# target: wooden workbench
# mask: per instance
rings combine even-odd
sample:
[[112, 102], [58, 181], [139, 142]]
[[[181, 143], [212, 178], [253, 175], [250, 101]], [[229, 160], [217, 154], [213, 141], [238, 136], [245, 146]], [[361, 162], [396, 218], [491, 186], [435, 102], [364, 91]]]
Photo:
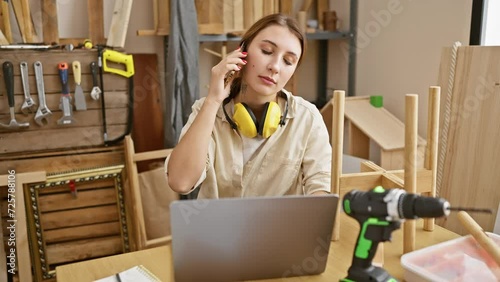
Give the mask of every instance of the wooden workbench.
[[[56, 267], [56, 273], [57, 281], [62, 282], [87, 282], [109, 276], [139, 264], [143, 265], [163, 281], [172, 281], [172, 262], [170, 245], [156, 248], [77, 263]], [[258, 280], [263, 281], [336, 281], [346, 276], [347, 270], [351, 263], [354, 245], [359, 229], [357, 222], [344, 214], [340, 216], [342, 228], [340, 240], [331, 243], [327, 268], [321, 275], [305, 276], [281, 279]], [[385, 243], [385, 261], [384, 268], [397, 278], [403, 279], [404, 271], [400, 264], [400, 258], [402, 254], [402, 229], [393, 232], [393, 242]], [[417, 249], [459, 237], [459, 235], [438, 226], [433, 232], [422, 231], [422, 219], [417, 222], [416, 243]]]

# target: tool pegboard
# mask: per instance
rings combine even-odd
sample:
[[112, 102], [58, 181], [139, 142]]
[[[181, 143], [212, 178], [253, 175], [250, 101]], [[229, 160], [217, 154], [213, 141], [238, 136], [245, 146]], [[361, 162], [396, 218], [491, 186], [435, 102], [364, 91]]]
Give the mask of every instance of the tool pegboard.
[[[93, 76], [91, 69], [91, 62], [98, 63], [98, 50], [78, 50], [68, 51], [64, 50], [34, 51], [25, 50], [13, 51], [0, 51], [0, 64], [2, 68], [0, 72], [0, 155], [77, 149], [92, 147], [105, 146], [105, 132], [107, 132], [107, 140], [114, 140], [119, 138], [129, 130], [129, 109], [132, 108], [130, 97], [130, 81], [127, 77], [114, 73], [103, 71], [102, 82], [97, 69], [97, 76]], [[82, 100], [76, 101], [75, 94], [76, 85], [72, 66], [75, 61], [80, 62], [81, 80], [80, 84], [83, 91], [85, 110], [81, 110]], [[9, 107], [6, 80], [9, 71], [5, 70], [6, 62], [11, 62], [13, 67], [13, 85], [14, 99], [13, 116]], [[43, 71], [43, 87], [45, 95], [45, 103], [50, 112], [46, 117], [42, 117], [46, 112], [41, 107], [40, 81], [37, 83], [35, 71], [41, 63]], [[64, 88], [59, 69], [59, 63], [66, 63], [68, 67], [67, 72], [67, 89]], [[25, 62], [28, 71], [26, 87], [22, 85], [21, 62]], [[37, 105], [27, 112], [27, 101], [25, 91], [29, 91], [30, 96]], [[91, 97], [92, 90], [98, 90], [102, 91], [98, 98]], [[101, 106], [103, 94], [105, 98], [105, 107]], [[70, 95], [61, 95], [68, 90]], [[80, 106], [80, 110], [75, 106], [77, 101]], [[122, 66], [116, 64], [119, 72]], [[104, 127], [103, 114], [106, 118]]]

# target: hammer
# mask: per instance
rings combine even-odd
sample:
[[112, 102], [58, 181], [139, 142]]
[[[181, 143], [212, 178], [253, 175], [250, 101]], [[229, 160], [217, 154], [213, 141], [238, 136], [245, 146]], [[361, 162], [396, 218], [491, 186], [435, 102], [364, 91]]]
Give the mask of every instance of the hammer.
[[9, 61], [3, 62], [3, 71], [7, 92], [10, 115], [11, 119], [8, 125], [1, 123], [0, 124], [1, 127], [15, 129], [20, 128], [29, 127], [29, 123], [18, 123], [15, 117], [15, 111], [14, 106], [15, 102], [14, 97], [14, 85], [13, 64]]

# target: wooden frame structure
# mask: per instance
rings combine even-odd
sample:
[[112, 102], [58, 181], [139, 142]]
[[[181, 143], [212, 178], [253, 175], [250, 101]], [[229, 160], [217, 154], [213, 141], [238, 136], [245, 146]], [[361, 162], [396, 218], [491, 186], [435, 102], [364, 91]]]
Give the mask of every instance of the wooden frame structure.
[[[129, 252], [130, 248], [127, 215], [123, 193], [123, 165], [110, 166], [52, 174], [48, 174], [45, 181], [29, 184], [26, 191], [26, 200], [27, 212], [26, 217], [28, 222], [34, 275], [36, 281], [55, 279], [55, 266], [82, 260]], [[77, 196], [76, 192], [72, 197], [67, 191], [70, 186], [79, 187]], [[104, 183], [100, 188], [104, 188], [99, 191], [92, 185], [99, 182]], [[108, 186], [109, 182], [113, 182], [112, 186]]]
[[[348, 154], [357, 157], [364, 159], [370, 159], [371, 141], [377, 144], [379, 148], [380, 160], [380, 166], [388, 170], [402, 169], [404, 166], [404, 152], [405, 146], [404, 133], [405, 125], [391, 113], [382, 107], [377, 108], [371, 105], [367, 96], [346, 97], [345, 108], [345, 115], [347, 130], [347, 145]], [[423, 167], [423, 163], [426, 145], [426, 141], [417, 135], [417, 165], [419, 168]]]
[[167, 236], [150, 240], [147, 238], [141, 192], [139, 185], [139, 179], [137, 166], [137, 162], [158, 159], [164, 159], [171, 153], [172, 149], [167, 149], [151, 151], [140, 153], [135, 153], [134, 144], [130, 135], [126, 135], [124, 144], [126, 169], [129, 180], [129, 190], [127, 191], [130, 198], [127, 204], [131, 208], [132, 232], [135, 244], [135, 251], [167, 244], [171, 241], [171, 236]]
[[[331, 127], [332, 160], [331, 191], [341, 197], [347, 192], [353, 189], [367, 190], [380, 185], [387, 188], [401, 188], [410, 193], [421, 193], [427, 196], [436, 196], [436, 182], [439, 112], [440, 87], [434, 86], [429, 88], [428, 135], [425, 159], [425, 165], [423, 169], [417, 169], [417, 146], [418, 96], [414, 94], [406, 94], [405, 155], [404, 170], [387, 171], [371, 162], [362, 163], [361, 173], [342, 174], [343, 137], [344, 127], [344, 113], [345, 91], [334, 91], [334, 97], [329, 103], [328, 110], [322, 112], [324, 119], [331, 121]], [[415, 250], [415, 220], [407, 220], [404, 224], [404, 231], [403, 252], [406, 253]], [[332, 240], [340, 240], [340, 221], [336, 219], [332, 237]], [[430, 231], [434, 230], [434, 219], [425, 219], [424, 229]], [[337, 214], [340, 214], [340, 206]]]
[[[28, 233], [26, 218], [26, 211], [24, 193], [24, 185], [31, 183], [46, 182], [46, 173], [42, 171], [37, 172], [33, 172], [19, 173], [15, 174], [15, 193], [14, 191], [15, 204], [16, 232], [16, 237], [15, 241], [16, 245], [17, 260], [16, 264], [18, 269], [19, 280], [29, 282], [33, 281], [32, 275], [31, 262]], [[0, 175], [0, 187], [8, 187], [9, 181], [10, 180], [9, 175]], [[4, 260], [6, 255], [3, 251], [3, 244], [0, 249], [0, 254]], [[4, 275], [3, 270], [0, 270], [0, 274]], [[6, 266], [6, 264], [2, 263], [2, 268]], [[0, 232], [3, 232], [3, 227]], [[7, 277], [0, 277], [0, 279]]]

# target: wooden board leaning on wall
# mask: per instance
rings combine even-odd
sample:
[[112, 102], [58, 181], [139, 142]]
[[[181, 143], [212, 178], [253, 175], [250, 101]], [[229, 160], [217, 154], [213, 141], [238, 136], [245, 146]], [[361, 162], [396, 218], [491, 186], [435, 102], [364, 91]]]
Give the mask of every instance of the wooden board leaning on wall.
[[[67, 150], [103, 146], [104, 142], [101, 107], [101, 100], [94, 100], [90, 98], [90, 93], [93, 87], [93, 81], [89, 65], [93, 61], [97, 62], [97, 50], [51, 51], [14, 51], [1, 51], [0, 64], [10, 60], [14, 66], [15, 117], [18, 122], [29, 122], [29, 128], [18, 129], [0, 128], [0, 155]], [[104, 88], [106, 117], [108, 140], [112, 140], [123, 134], [127, 127], [128, 103], [128, 79], [118, 75], [104, 72]], [[73, 97], [75, 89], [75, 84], [71, 65], [73, 61], [80, 61], [82, 74], [81, 83], [86, 100], [87, 110], [77, 112], [73, 106], [73, 116], [76, 122], [69, 125], [58, 125], [57, 121], [64, 115], [59, 108], [62, 86], [58, 71], [58, 63], [65, 62], [69, 65], [68, 78], [70, 92]], [[47, 125], [40, 126], [34, 121], [35, 113], [24, 114], [20, 111], [24, 100], [24, 95], [19, 64], [23, 61], [27, 62], [29, 71], [29, 87], [31, 96], [36, 103], [38, 109], [39, 101], [33, 64], [37, 61], [42, 62], [46, 103], [52, 114]], [[0, 123], [9, 124], [10, 118], [3, 72], [0, 72]]]

